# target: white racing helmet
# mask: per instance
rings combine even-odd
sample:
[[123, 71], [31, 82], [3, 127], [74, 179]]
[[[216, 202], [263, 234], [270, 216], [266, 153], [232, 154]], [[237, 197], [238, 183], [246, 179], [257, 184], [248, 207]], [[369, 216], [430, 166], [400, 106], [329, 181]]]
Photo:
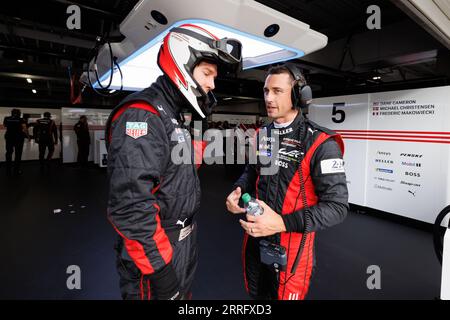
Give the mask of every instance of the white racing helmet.
[[171, 29], [165, 37], [158, 54], [158, 65], [165, 75], [173, 82], [197, 113], [203, 118], [210, 114], [217, 101], [214, 95], [210, 90], [207, 95], [194, 78], [193, 74], [194, 68], [202, 61], [212, 62], [218, 66], [219, 73], [225, 72], [235, 74], [241, 70], [242, 66], [242, 45], [238, 40], [226, 38], [220, 39], [215, 36], [203, 28], [192, 24], [186, 24]]

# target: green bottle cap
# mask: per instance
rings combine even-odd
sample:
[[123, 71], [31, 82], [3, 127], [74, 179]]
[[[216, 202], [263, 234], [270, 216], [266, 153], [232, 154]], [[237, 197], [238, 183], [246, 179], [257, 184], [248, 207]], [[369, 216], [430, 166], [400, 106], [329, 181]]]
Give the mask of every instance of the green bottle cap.
[[246, 193], [242, 195], [242, 199], [244, 203], [248, 203], [251, 199], [251, 196], [247, 193]]

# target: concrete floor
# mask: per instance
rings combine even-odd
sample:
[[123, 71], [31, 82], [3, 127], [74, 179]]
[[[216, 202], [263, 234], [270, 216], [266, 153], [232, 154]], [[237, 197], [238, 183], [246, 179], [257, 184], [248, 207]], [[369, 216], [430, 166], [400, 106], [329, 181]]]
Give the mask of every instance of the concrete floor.
[[[95, 167], [84, 169], [54, 163], [48, 172], [41, 173], [37, 162], [26, 162], [23, 167], [23, 175], [16, 178], [7, 178], [2, 167], [0, 188], [2, 227], [0, 238], [2, 245], [0, 272], [0, 299], [119, 299], [118, 277], [115, 268], [113, 245], [115, 234], [106, 219], [106, 206], [107, 196], [106, 171]], [[386, 219], [351, 212], [345, 222], [333, 228], [317, 233], [317, 266], [307, 299], [434, 299], [439, 296], [440, 284], [440, 266], [435, 256], [430, 232]], [[243, 233], [236, 216], [227, 213], [224, 201], [230, 190], [234, 178], [226, 175], [223, 166], [203, 166], [200, 172], [203, 189], [202, 209], [198, 217], [200, 254], [199, 266], [193, 289], [193, 299], [248, 299], [244, 289], [241, 264], [241, 246]], [[81, 267], [81, 290], [67, 290], [66, 281], [69, 276], [66, 271], [71, 264]], [[366, 283], [368, 278], [367, 269], [372, 264], [381, 268], [381, 290], [368, 290]], [[54, 214], [54, 209], [62, 209], [61, 213]]]

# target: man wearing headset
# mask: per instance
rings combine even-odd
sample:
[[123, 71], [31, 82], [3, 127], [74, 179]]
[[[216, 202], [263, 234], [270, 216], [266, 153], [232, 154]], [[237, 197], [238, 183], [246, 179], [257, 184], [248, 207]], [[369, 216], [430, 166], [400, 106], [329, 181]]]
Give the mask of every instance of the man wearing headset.
[[[219, 72], [236, 72], [242, 67], [241, 42], [231, 39], [220, 39], [199, 26], [187, 24], [170, 30], [163, 42], [158, 55], [158, 64], [163, 73], [149, 88], [129, 96], [114, 109], [109, 118], [106, 129], [106, 138], [108, 146], [108, 168], [109, 186], [108, 218], [119, 236], [116, 247], [121, 292], [123, 299], [181, 299], [190, 297], [190, 290], [197, 264], [197, 249], [195, 215], [200, 209], [200, 185], [196, 170], [197, 157], [201, 141], [193, 140], [183, 124], [182, 110], [188, 108], [195, 117], [206, 120], [216, 102], [212, 91], [215, 87], [214, 81]], [[192, 143], [196, 152], [189, 152], [187, 160], [180, 163], [173, 160], [181, 151], [192, 150]]]
[[[260, 216], [246, 215], [247, 221], [240, 220], [241, 226], [245, 230], [243, 256], [245, 286], [250, 296], [256, 299], [268, 299], [291, 300], [304, 299], [308, 291], [315, 259], [314, 252], [315, 231], [335, 225], [343, 221], [346, 216], [348, 208], [348, 194], [342, 156], [344, 149], [343, 140], [339, 135], [306, 119], [298, 107], [306, 107], [311, 95], [311, 91], [299, 69], [293, 64], [271, 67], [266, 78], [264, 88], [264, 98], [268, 115], [274, 121], [259, 130], [256, 139], [257, 153], [258, 157], [266, 156], [273, 159], [272, 163], [277, 169], [269, 174], [265, 174], [268, 164], [262, 164], [259, 157], [256, 164], [248, 164], [244, 172], [235, 184], [233, 192], [227, 197], [226, 204], [229, 211], [234, 214], [245, 213], [245, 209], [239, 206], [239, 199], [243, 193], [254, 193], [264, 211]], [[267, 244], [276, 249], [267, 255]]]

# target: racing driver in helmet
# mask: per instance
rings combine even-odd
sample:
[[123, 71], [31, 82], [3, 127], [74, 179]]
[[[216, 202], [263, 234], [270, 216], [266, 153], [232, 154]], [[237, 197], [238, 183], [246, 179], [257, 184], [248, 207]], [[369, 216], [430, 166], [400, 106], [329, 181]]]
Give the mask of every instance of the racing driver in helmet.
[[199, 151], [204, 145], [200, 140], [197, 146], [183, 124], [182, 110], [189, 108], [194, 117], [206, 119], [217, 102], [212, 91], [215, 87], [215, 79], [220, 72], [238, 73], [242, 66], [242, 47], [239, 41], [226, 38], [220, 39], [201, 27], [191, 24], [185, 24], [171, 29], [164, 39], [158, 54], [157, 64], [163, 73], [150, 87], [127, 96], [110, 114], [106, 128], [106, 139], [108, 150], [108, 172], [109, 194], [107, 209], [108, 219], [117, 233], [116, 252], [122, 299], [190, 299], [190, 290], [197, 265], [198, 252], [195, 217], [200, 208], [201, 191], [196, 169], [196, 152], [190, 152], [190, 161], [174, 162], [171, 157], [173, 149], [183, 144], [191, 150]]

